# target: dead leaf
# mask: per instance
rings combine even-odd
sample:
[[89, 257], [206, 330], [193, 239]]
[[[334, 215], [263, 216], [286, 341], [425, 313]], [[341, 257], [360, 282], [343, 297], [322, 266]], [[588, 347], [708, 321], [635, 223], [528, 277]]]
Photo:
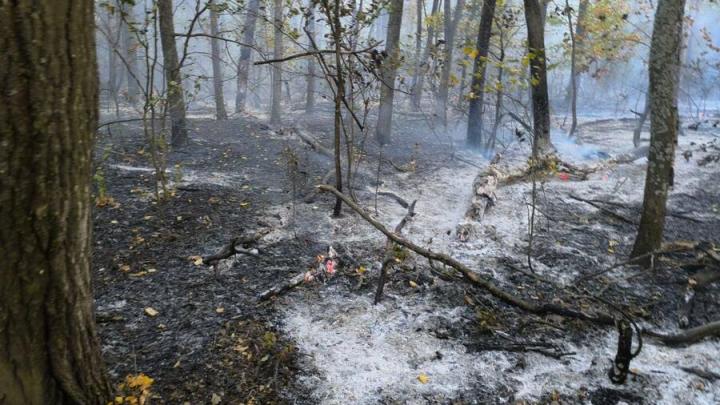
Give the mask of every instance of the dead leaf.
[[145, 314], [151, 317], [156, 317], [159, 313], [158, 311], [151, 307], [146, 307], [144, 310]]
[[425, 373], [421, 373], [417, 378], [418, 381], [423, 384], [427, 384], [429, 382], [430, 378]]
[[409, 283], [410, 287], [415, 288], [419, 287], [418, 286], [417, 283], [412, 280], [409, 280]]
[[219, 394], [213, 393], [211, 399], [211, 401], [212, 405], [217, 405], [221, 403], [222, 402], [222, 398], [218, 395]]
[[203, 264], [203, 260], [201, 256], [190, 256], [188, 259], [193, 262], [194, 265], [199, 266]]
[[222, 307], [217, 307], [216, 309], [216, 313], [220, 314], [224, 313], [224, 308]]

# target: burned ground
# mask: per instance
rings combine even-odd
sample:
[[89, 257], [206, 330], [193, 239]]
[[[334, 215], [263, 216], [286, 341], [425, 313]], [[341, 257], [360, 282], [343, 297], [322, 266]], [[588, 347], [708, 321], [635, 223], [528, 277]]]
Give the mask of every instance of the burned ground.
[[[720, 395], [718, 384], [679, 370], [679, 366], [711, 368], [718, 364], [701, 359], [703, 352], [719, 348], [713, 339], [694, 347], [674, 349], [650, 343], [635, 364], [635, 374], [625, 386], [613, 386], [605, 376], [616, 345], [615, 331], [555, 317], [533, 317], [500, 303], [471, 286], [429, 268], [425, 259], [406, 253], [391, 275], [382, 304], [371, 305], [385, 239], [348, 209], [339, 220], [328, 217], [333, 199], [323, 194], [308, 204], [302, 199], [332, 166], [328, 159], [313, 151], [290, 131], [270, 127], [249, 115], [227, 121], [191, 120], [192, 144], [169, 154], [168, 174], [175, 195], [162, 203], [153, 201], [153, 174], [140, 128], [132, 123], [115, 125], [98, 139], [96, 193], [101, 189], [113, 198], [94, 212], [94, 270], [97, 313], [104, 354], [114, 380], [119, 383], [129, 374], [144, 373], [154, 378], [153, 401], [164, 403], [211, 403], [214, 395], [225, 403], [506, 403], [518, 402], [672, 403], [680, 398], [709, 404]], [[527, 271], [529, 182], [522, 182], [498, 189], [498, 200], [470, 243], [458, 243], [454, 228], [464, 215], [473, 178], [487, 163], [486, 158], [458, 149], [458, 136], [428, 129], [422, 116], [401, 119], [393, 146], [382, 151], [385, 160], [377, 174], [379, 150], [370, 140], [353, 192], [364, 207], [391, 228], [403, 217], [405, 209], [375, 190], [390, 191], [408, 201], [418, 199], [417, 214], [403, 233], [418, 243], [452, 255], [524, 297], [591, 307], [598, 304], [557, 290], [626, 258], [631, 249], [642, 197], [643, 161], [610, 167], [579, 183], [550, 176], [540, 183], [532, 259], [534, 274]], [[607, 300], [648, 325], [664, 330], [675, 330], [678, 311], [691, 270], [681, 268], [685, 258], [680, 254], [663, 257], [651, 273], [626, 265], [582, 282], [580, 287]], [[699, 149], [718, 134], [688, 131], [680, 152], [692, 149], [696, 156], [678, 161], [678, 185], [671, 195], [666, 239], [720, 242], [719, 172], [717, 162], [700, 167], [696, 162], [707, 153]], [[341, 272], [325, 284], [312, 283], [265, 303], [257, 303], [258, 294], [308, 269], [330, 244], [340, 253]], [[583, 145], [570, 148], [603, 150], [611, 155], [627, 149], [633, 123], [619, 120], [581, 126]], [[190, 257], [212, 254], [233, 238], [262, 229], [272, 231], [258, 244], [259, 256], [237, 255], [213, 268], [196, 264]], [[691, 318], [691, 327], [720, 317], [719, 288], [712, 285], [698, 294]], [[310, 122], [289, 113], [286, 127], [301, 127], [321, 141], [329, 140], [331, 125], [329, 112]], [[506, 159], [524, 162], [526, 145], [510, 146]], [[605, 211], [571, 198], [570, 194], [603, 202]], [[598, 163], [579, 156], [571, 156], [585, 164]]]

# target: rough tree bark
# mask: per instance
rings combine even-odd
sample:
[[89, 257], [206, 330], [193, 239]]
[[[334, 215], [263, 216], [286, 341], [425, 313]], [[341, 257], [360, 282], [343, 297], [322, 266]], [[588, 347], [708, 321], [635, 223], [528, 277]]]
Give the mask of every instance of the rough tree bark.
[[534, 146], [540, 155], [547, 154], [552, 148], [550, 137], [550, 118], [548, 89], [544, 39], [544, 7], [536, 0], [524, 0], [525, 13], [528, 35], [528, 47], [533, 116]]
[[[411, 100], [412, 106], [415, 111], [419, 111], [421, 103], [426, 71], [429, 65], [430, 54], [434, 48], [433, 42], [435, 37], [435, 28], [433, 23], [428, 24], [426, 42], [421, 59], [421, 63], [418, 67], [418, 77], [412, 81], [412, 95]], [[431, 17], [436, 17], [439, 7], [439, 0], [433, 0], [431, 15]]]
[[[316, 63], [315, 58], [307, 58], [306, 100], [305, 105], [305, 113], [312, 113], [315, 108], [315, 87]], [[315, 43], [315, 25], [314, 0], [308, 0], [306, 17], [307, 19], [306, 31], [311, 44]]]
[[124, 55], [127, 64], [125, 68], [127, 88], [127, 102], [133, 105], [137, 103], [141, 94], [141, 90], [139, 84], [137, 75], [139, 71], [138, 66], [138, 44], [135, 32], [131, 25], [135, 19], [134, 6], [130, 3], [125, 3], [121, 2], [122, 17], [121, 26], [121, 32], [123, 41]]
[[[638, 233], [631, 256], [635, 257], [655, 251], [661, 248], [666, 212], [666, 205], [669, 187], [673, 185], [673, 169], [679, 122], [677, 99], [679, 83], [680, 61], [685, 0], [660, 0], [657, 7], [651, 44], [649, 67], [649, 89], [651, 136], [650, 146], [648, 154], [648, 165], [644, 193], [643, 208]], [[651, 260], [647, 257], [646, 264]]]
[[220, 41], [217, 39], [219, 36], [218, 12], [216, 3], [210, 6], [210, 27], [212, 38], [210, 38], [211, 46], [211, 52], [213, 76], [213, 81], [214, 99], [216, 107], [216, 118], [219, 120], [226, 120], [228, 117], [225, 107], [223, 89], [223, 79], [220, 52]]
[[5, 60], [0, 65], [0, 178], [0, 276], [0, 404], [106, 404], [110, 397], [110, 386], [105, 374], [95, 327], [90, 275], [91, 223], [90, 183], [93, 136], [97, 125], [98, 87], [94, 27], [94, 2], [89, 0], [60, 0], [48, 1], [17, 0], [0, 2], [0, 52]]
[[380, 85], [381, 90], [380, 105], [376, 130], [376, 139], [379, 144], [384, 145], [390, 143], [391, 136], [392, 122], [395, 80], [398, 66], [400, 62], [400, 49], [399, 45], [403, 8], [403, 0], [391, 0], [389, 4], [390, 10], [386, 41], [386, 52], [388, 56], [382, 63], [380, 71], [381, 84]]
[[[276, 63], [272, 65], [272, 90], [271, 113], [270, 121], [275, 124], [280, 123], [281, 119], [282, 85], [282, 68], [280, 63]], [[282, 28], [283, 24], [283, 0], [274, 0], [273, 12], [274, 38], [274, 52], [273, 56], [276, 60], [282, 58], [283, 50], [283, 32]]]
[[[242, 46], [240, 57], [237, 67], [236, 97], [235, 102], [235, 112], [238, 113], [244, 111], [247, 97], [247, 87], [252, 56], [252, 49], [248, 46]], [[243, 42], [248, 45], [254, 45], [256, 25], [260, 2], [259, 0], [249, 0], [247, 7], [247, 11], [245, 19], [245, 24], [243, 34]]]
[[167, 100], [169, 113], [171, 124], [171, 142], [173, 147], [178, 147], [188, 144], [188, 138], [184, 94], [182, 83], [182, 78], [176, 46], [174, 33], [173, 4], [173, 0], [158, 0], [158, 8], [161, 39], [163, 54], [163, 59], [167, 92]]
[[496, 5], [496, 0], [484, 0], [482, 8], [480, 25], [476, 47], [477, 55], [474, 62], [473, 74], [471, 88], [472, 95], [469, 98], [469, 116], [466, 143], [471, 147], [475, 149], [480, 149], [483, 145], [483, 118], [482, 113], [484, 98], [485, 77], [487, 64], [487, 58], [489, 51], [490, 40]]
[[444, 0], [445, 39], [443, 65], [441, 73], [436, 104], [436, 115], [438, 120], [441, 125], [447, 125], [447, 107], [449, 95], [449, 84], [451, 73], [453, 69], [453, 59], [455, 38], [459, 22], [462, 17], [464, 6], [464, 0], [458, 0], [455, 8], [454, 15], [451, 11], [450, 0]]

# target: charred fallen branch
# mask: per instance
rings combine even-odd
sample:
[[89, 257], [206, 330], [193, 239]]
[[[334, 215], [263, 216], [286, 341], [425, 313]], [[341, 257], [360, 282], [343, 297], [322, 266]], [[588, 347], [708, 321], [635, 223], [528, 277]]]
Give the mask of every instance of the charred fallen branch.
[[325, 185], [317, 186], [321, 191], [331, 193], [341, 199], [364, 219], [395, 243], [408, 249], [430, 260], [439, 262], [453, 268], [463, 275], [463, 280], [486, 291], [506, 304], [537, 315], [543, 315], [554, 314], [569, 318], [582, 320], [601, 325], [615, 325], [615, 320], [611, 315], [602, 312], [588, 313], [557, 304], [539, 303], [526, 300], [497, 286], [491, 281], [478, 274], [462, 263], [444, 253], [440, 253], [421, 247], [389, 230], [382, 224], [374, 219], [347, 196], [333, 187]]
[[305, 272], [296, 275], [289, 280], [280, 283], [263, 292], [257, 297], [257, 301], [260, 303], [281, 295], [301, 285], [317, 280], [325, 281], [336, 273], [337, 263], [337, 253], [330, 245], [327, 255], [317, 255], [315, 267]]
[[269, 230], [261, 230], [252, 235], [236, 238], [234, 238], [220, 249], [216, 253], [202, 257], [202, 264], [211, 267], [217, 265], [219, 261], [226, 259], [237, 254], [243, 254], [255, 257], [259, 257], [259, 254], [256, 249], [252, 249], [263, 237], [269, 233]]
[[[383, 260], [377, 287], [374, 303], [377, 304], [382, 300], [383, 291], [388, 271], [396, 260], [395, 248], [396, 244], [390, 239], [387, 240], [385, 248], [386, 251]], [[394, 229], [395, 234], [400, 235], [404, 227], [415, 215], [415, 207], [417, 200], [415, 200], [409, 205], [407, 213]]]
[[[463, 276], [462, 280], [485, 291], [506, 304], [532, 314], [540, 316], [549, 315], [556, 315], [567, 318], [579, 320], [602, 326], [609, 326], [616, 325], [616, 318], [608, 313], [597, 309], [592, 313], [560, 304], [529, 301], [517, 295], [498, 286], [492, 281], [478, 274], [462, 263], [446, 254], [436, 252], [422, 247], [389, 230], [382, 224], [374, 219], [370, 215], [347, 196], [331, 186], [322, 185], [317, 186], [321, 191], [330, 193], [338, 197], [366, 221], [387, 237], [391, 241], [410, 250], [431, 261], [439, 262], [456, 270]], [[641, 330], [642, 334], [653, 337], [662, 342], [669, 345], [694, 343], [706, 337], [720, 335], [720, 320], [699, 327], [687, 330], [677, 334], [665, 334], [649, 330]]]

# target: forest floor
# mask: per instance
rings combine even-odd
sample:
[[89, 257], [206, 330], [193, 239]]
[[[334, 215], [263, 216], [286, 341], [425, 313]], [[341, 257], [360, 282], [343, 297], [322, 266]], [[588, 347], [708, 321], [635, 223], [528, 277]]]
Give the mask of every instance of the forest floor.
[[[96, 153], [96, 193], [101, 189], [113, 199], [94, 211], [94, 279], [97, 313], [104, 355], [113, 380], [119, 385], [127, 375], [143, 373], [153, 378], [152, 394], [154, 403], [446, 404], [481, 403], [720, 403], [720, 380], [686, 371], [691, 369], [720, 373], [720, 340], [711, 339], [686, 347], [669, 347], [648, 339], [632, 365], [632, 375], [624, 385], [613, 385], [606, 375], [617, 347], [616, 331], [552, 316], [540, 317], [525, 314], [462, 282], [436, 276], [425, 259], [409, 254], [390, 274], [382, 303], [372, 303], [386, 238], [346, 207], [340, 219], [329, 216], [334, 200], [322, 194], [309, 203], [302, 201], [331, 167], [331, 160], [308, 147], [289, 128], [301, 129], [330, 147], [331, 112], [320, 111], [310, 119], [288, 111], [283, 127], [270, 128], [261, 115], [246, 115], [222, 122], [200, 117], [191, 118], [191, 145], [169, 153], [168, 174], [176, 195], [161, 204], [153, 200], [154, 179], [140, 125], [132, 123], [116, 124], [99, 136]], [[497, 189], [497, 201], [466, 243], [455, 235], [470, 202], [473, 180], [489, 163], [483, 156], [462, 150], [462, 130], [430, 130], [421, 115], [399, 115], [392, 145], [384, 150], [379, 173], [377, 148], [370, 140], [352, 191], [362, 207], [391, 229], [406, 214], [406, 208], [376, 190], [392, 192], [408, 201], [417, 200], [416, 214], [402, 232], [416, 244], [447, 253], [522, 297], [558, 302], [568, 299], [555, 286], [576, 285], [635, 316], [644, 326], [675, 332], [688, 278], [695, 270], [682, 268], [683, 255], [673, 255], [657, 260], [652, 271], [624, 265], [578, 284], [579, 279], [628, 258], [639, 220], [646, 159], [604, 167], [581, 182], [555, 175], [538, 182], [536, 222], [531, 255], [535, 276], [528, 276], [528, 216], [532, 184], [524, 180]], [[685, 129], [680, 141], [665, 236], [667, 241], [686, 240], [720, 243], [720, 161], [699, 162], [720, 153], [720, 130], [707, 123], [696, 130]], [[559, 135], [554, 139], [560, 158], [587, 167], [632, 150], [632, 120], [610, 119], [582, 122], [577, 143]], [[317, 255], [325, 254], [330, 245], [340, 254], [340, 269], [328, 282], [311, 282], [267, 302], [258, 303], [259, 294], [315, 266]], [[259, 256], [237, 255], [212, 267], [196, 263], [196, 257], [215, 253], [233, 238], [267, 229], [258, 246]], [[690, 327], [720, 319], [720, 286], [712, 285], [698, 293], [690, 319]], [[501, 162], [504, 168], [523, 167], [530, 152], [526, 142], [515, 142], [504, 148]], [[570, 196], [599, 201], [603, 210]], [[599, 305], [589, 300], [573, 302], [585, 308]]]

